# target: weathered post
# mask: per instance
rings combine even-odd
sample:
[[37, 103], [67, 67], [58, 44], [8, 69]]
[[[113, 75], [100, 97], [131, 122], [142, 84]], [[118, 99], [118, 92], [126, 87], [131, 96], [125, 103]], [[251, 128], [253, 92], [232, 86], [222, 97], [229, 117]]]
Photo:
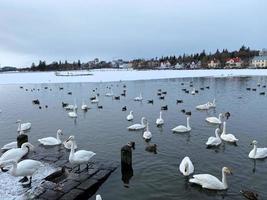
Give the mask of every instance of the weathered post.
[[19, 135], [17, 137], [17, 147], [20, 148], [23, 143], [28, 142], [28, 136], [25, 134], [24, 133], [22, 130]]
[[133, 175], [132, 160], [132, 149], [135, 149], [135, 143], [133, 142], [129, 142], [129, 143], [121, 148], [121, 165], [122, 181], [124, 182], [125, 186], [125, 187], [129, 187], [128, 185], [130, 180]]

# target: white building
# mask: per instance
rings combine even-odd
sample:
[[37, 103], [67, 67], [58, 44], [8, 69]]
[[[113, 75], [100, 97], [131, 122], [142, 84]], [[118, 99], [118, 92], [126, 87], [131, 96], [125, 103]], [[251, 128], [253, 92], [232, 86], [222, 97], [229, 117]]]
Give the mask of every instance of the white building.
[[212, 61], [208, 62], [208, 68], [218, 68], [220, 65], [220, 61], [216, 60], [210, 60]]
[[267, 66], [267, 55], [264, 56], [263, 54], [262, 56], [258, 56], [254, 57], [252, 61], [252, 65], [257, 68], [266, 68]]

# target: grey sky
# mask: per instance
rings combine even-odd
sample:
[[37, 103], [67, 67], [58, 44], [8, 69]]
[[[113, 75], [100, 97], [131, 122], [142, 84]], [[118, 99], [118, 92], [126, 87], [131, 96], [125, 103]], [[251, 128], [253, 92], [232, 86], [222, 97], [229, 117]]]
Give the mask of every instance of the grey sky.
[[56, 60], [67, 60], [71, 61], [79, 59], [83, 61], [87, 61], [96, 57], [109, 60], [120, 58], [126, 59], [139, 58], [148, 58], [157, 56], [199, 52], [203, 49], [210, 51], [225, 48], [231, 50], [239, 48], [243, 44], [258, 49], [267, 47], [267, 17], [266, 12], [267, 0], [136, 0], [28, 0], [0, 0], [0, 66], [10, 65], [21, 66], [29, 65], [33, 62], [38, 63], [39, 59], [49, 62]]

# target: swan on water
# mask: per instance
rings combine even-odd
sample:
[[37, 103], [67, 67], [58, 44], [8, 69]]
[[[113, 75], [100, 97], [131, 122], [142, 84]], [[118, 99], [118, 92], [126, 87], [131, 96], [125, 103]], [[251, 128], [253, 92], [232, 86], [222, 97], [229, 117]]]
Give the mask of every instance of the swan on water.
[[[68, 116], [72, 118], [77, 118], [77, 109], [74, 109], [74, 110], [68, 113]], [[76, 105], [76, 107], [77, 107], [77, 106]]]
[[185, 176], [188, 176], [194, 172], [194, 167], [192, 163], [192, 162], [189, 157], [185, 156], [187, 157], [184, 157], [179, 166], [179, 169], [181, 173]]
[[234, 143], [238, 141], [238, 139], [232, 134], [227, 134], [226, 131], [226, 122], [223, 122], [223, 130], [221, 136], [220, 136], [222, 140], [229, 142], [230, 142]]
[[160, 126], [164, 124], [164, 121], [162, 117], [162, 111], [160, 111], [160, 115], [158, 119], [157, 117], [156, 124], [158, 126]]
[[85, 111], [88, 110], [89, 107], [87, 107], [89, 106], [85, 104], [83, 100], [81, 107], [81, 109]]
[[110, 97], [114, 96], [114, 94], [112, 90], [112, 88], [109, 93], [108, 91], [105, 95], [105, 96]]
[[248, 156], [249, 158], [256, 159], [262, 159], [267, 157], [267, 148], [257, 148], [257, 143], [259, 143], [255, 140], [253, 140], [251, 144], [252, 146], [253, 144], [253, 148], [250, 152]]
[[192, 95], [195, 95], [196, 93], [195, 88], [193, 88], [193, 90], [191, 92]]
[[[12, 176], [19, 177], [25, 177], [28, 179], [26, 180], [31, 180], [27, 184], [31, 185], [32, 179], [33, 174], [42, 166], [43, 166], [41, 162], [34, 160], [28, 159], [26, 159], [18, 163], [17, 161], [13, 160], [7, 160], [3, 162], [1, 162], [0, 167], [2, 168], [6, 166], [12, 166], [9, 170], [9, 171]], [[28, 178], [29, 176], [29, 179]]]
[[218, 127], [215, 131], [215, 136], [217, 137], [209, 137], [207, 142], [206, 143], [207, 146], [216, 146], [220, 145], [222, 141], [221, 140], [220, 136], [219, 135], [220, 130]]
[[217, 117], [208, 117], [206, 118], [206, 122], [213, 124], [221, 124], [222, 122], [223, 117], [223, 113], [220, 113], [217, 119]]
[[73, 110], [77, 109], [77, 105], [72, 105], [71, 104], [67, 105], [66, 107], [63, 107], [67, 110]]
[[149, 130], [149, 124], [147, 121], [146, 125], [146, 129], [144, 133], [143, 134], [143, 138], [146, 140], [150, 140], [152, 138], [152, 134]]
[[18, 126], [17, 132], [18, 130], [18, 132], [22, 131], [26, 131], [30, 129], [31, 127], [31, 123], [29, 122], [25, 123], [21, 123], [21, 120], [17, 120]]
[[216, 106], [216, 101], [214, 98], [213, 102], [208, 102], [205, 104], [203, 104], [196, 106], [197, 111], [198, 110], [209, 110], [211, 108], [215, 108]]
[[66, 140], [71, 142], [71, 150], [69, 156], [69, 162], [73, 165], [78, 164], [78, 169], [80, 172], [80, 165], [82, 164], [86, 164], [87, 166], [87, 171], [89, 168], [89, 161], [92, 157], [96, 155], [97, 154], [91, 151], [83, 150], [79, 150], [75, 152], [74, 147], [74, 143], [75, 139], [74, 136], [70, 136], [68, 140]]
[[96, 94], [95, 99], [91, 100], [91, 103], [99, 103], [99, 100], [97, 95]]
[[134, 101], [142, 101], [143, 99], [142, 94], [141, 92], [139, 96], [134, 98]]
[[133, 116], [133, 110], [132, 112], [131, 110], [129, 116], [128, 114], [126, 118], [128, 121], [132, 121], [134, 117]]
[[228, 189], [228, 187], [226, 175], [228, 174], [232, 174], [232, 173], [229, 168], [225, 167], [223, 167], [222, 170], [222, 181], [221, 181], [216, 177], [212, 175], [208, 174], [201, 174], [193, 175], [193, 179], [192, 177], [189, 181], [191, 183], [197, 184], [202, 186], [202, 188], [214, 190], [224, 190]]
[[128, 130], [140, 130], [145, 128], [146, 127], [144, 121], [145, 121], [145, 117], [142, 117], [141, 120], [141, 124], [134, 124], [128, 127]]
[[216, 99], [212, 99], [214, 100], [212, 102], [208, 102], [210, 108], [216, 108]]
[[190, 122], [190, 116], [187, 116], [187, 126], [181, 125], [178, 126], [172, 129], [173, 132], [182, 132], [180, 133], [190, 132], [191, 131]]
[[56, 138], [54, 137], [49, 137], [38, 139], [38, 141], [42, 144], [46, 146], [49, 146], [60, 145], [62, 142], [60, 137], [64, 134], [63, 133], [61, 129], [58, 129], [56, 134]]
[[101, 196], [99, 194], [97, 195], [96, 196], [96, 200], [102, 200]]

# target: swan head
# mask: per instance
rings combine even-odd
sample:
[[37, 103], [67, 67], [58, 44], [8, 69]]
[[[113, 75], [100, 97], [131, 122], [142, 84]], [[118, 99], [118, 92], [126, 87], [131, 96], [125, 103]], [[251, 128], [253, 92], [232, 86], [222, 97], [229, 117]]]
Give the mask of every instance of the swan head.
[[252, 145], [257, 145], [259, 143], [255, 140], [253, 140], [251, 144]]
[[73, 142], [75, 139], [76, 138], [72, 135], [70, 136], [69, 137], [66, 141], [66, 142], [71, 141]]
[[131, 116], [133, 113], [133, 111], [130, 111]]
[[223, 167], [223, 172], [226, 174], [232, 174], [232, 171], [227, 167]]
[[57, 134], [62, 136], [63, 134], [62, 130], [60, 129], [58, 129], [57, 132]]
[[29, 152], [30, 151], [33, 151], [34, 149], [34, 147], [31, 143], [27, 142], [25, 143], [23, 143], [21, 147], [22, 148], [27, 148]]
[[231, 112], [227, 112], [223, 115], [226, 117], [227, 120], [229, 118], [231, 114], [229, 113]]

